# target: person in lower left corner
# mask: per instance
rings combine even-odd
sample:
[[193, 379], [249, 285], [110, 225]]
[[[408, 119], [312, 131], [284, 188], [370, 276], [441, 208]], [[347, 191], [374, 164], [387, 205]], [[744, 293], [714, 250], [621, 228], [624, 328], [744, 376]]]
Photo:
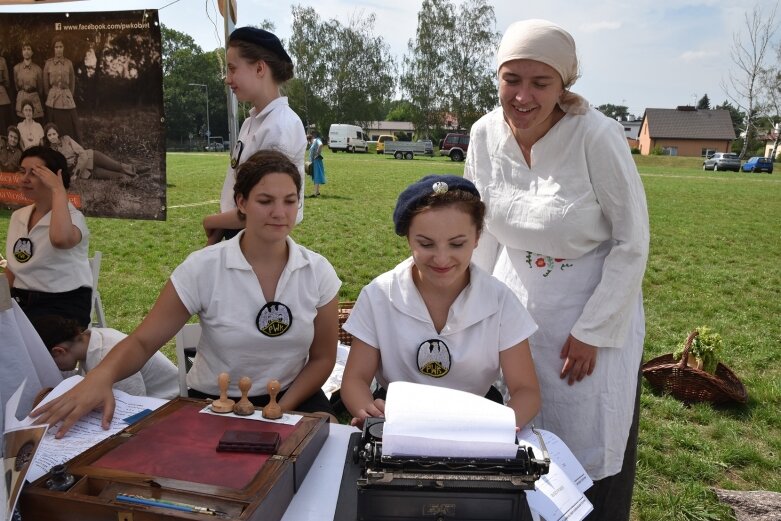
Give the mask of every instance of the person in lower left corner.
[[[31, 322], [54, 360], [59, 370], [65, 372], [73, 371], [77, 374], [84, 376], [93, 368], [122, 340], [128, 336], [113, 328], [95, 328], [85, 329], [73, 320], [54, 315], [32, 317]], [[156, 352], [143, 366], [139, 371], [114, 384], [113, 388], [137, 396], [148, 396], [170, 400], [179, 395], [178, 369], [162, 352]]]
[[61, 153], [42, 146], [36, 146], [21, 152], [21, 194], [33, 202], [11, 214], [6, 241], [6, 256], [9, 264], [6, 272], [12, 296], [28, 317], [54, 314], [73, 319], [83, 327], [89, 325], [92, 300], [92, 273], [89, 263], [89, 232], [84, 215], [68, 201], [67, 189], [70, 185], [70, 174], [65, 157]]
[[317, 131], [313, 131], [307, 135], [307, 140], [309, 144], [308, 155], [309, 161], [311, 165], [311, 174], [314, 186], [314, 192], [311, 197], [320, 197], [320, 185], [327, 184], [322, 153], [323, 143]]

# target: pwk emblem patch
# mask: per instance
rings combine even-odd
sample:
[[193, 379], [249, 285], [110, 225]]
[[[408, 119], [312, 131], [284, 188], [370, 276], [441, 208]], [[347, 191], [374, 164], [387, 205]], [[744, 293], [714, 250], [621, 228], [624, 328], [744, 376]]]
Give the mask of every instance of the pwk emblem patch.
[[435, 378], [440, 378], [448, 374], [451, 366], [451, 357], [448, 346], [442, 340], [436, 339], [430, 339], [419, 345], [417, 356], [417, 362], [420, 373]]
[[276, 337], [281, 335], [288, 331], [292, 324], [293, 319], [291, 311], [285, 304], [278, 302], [271, 301], [262, 307], [257, 316], [256, 321], [256, 325], [259, 331], [266, 336], [271, 337]]
[[19, 238], [15, 243], [13, 249], [13, 254], [16, 260], [21, 263], [25, 263], [30, 260], [33, 255], [33, 245], [32, 241], [28, 238]]

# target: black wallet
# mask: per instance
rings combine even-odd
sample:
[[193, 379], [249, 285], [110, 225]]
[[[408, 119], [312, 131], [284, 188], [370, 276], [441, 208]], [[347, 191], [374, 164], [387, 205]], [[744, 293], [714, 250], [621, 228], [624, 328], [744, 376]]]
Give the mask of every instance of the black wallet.
[[226, 430], [220, 440], [216, 449], [218, 452], [243, 452], [272, 454], [276, 452], [280, 441], [280, 435], [276, 432], [262, 432], [254, 431]]

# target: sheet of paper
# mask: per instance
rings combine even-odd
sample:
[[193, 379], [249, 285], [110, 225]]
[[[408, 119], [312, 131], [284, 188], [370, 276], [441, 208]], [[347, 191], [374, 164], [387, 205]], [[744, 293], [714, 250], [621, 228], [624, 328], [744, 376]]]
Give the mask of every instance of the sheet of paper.
[[[527, 491], [526, 495], [530, 508], [548, 521], [564, 520], [571, 521], [580, 521], [594, 509], [583, 493], [593, 485], [592, 481], [566, 444], [556, 435], [548, 431], [536, 429], [542, 436], [551, 461], [549, 473], [543, 476], [535, 483], [536, 491]], [[518, 434], [518, 442], [530, 446], [534, 449], [535, 457], [542, 458], [542, 452], [538, 436], [527, 427]]]
[[228, 417], [240, 419], [260, 421], [272, 423], [291, 425], [295, 425], [301, 420], [302, 416], [288, 413], [284, 413], [281, 418], [274, 420], [263, 417], [261, 411], [257, 410], [251, 415], [247, 416], [242, 416], [231, 413], [216, 413], [211, 410], [209, 405], [198, 411], [203, 414], [208, 414], [218, 416]]
[[471, 393], [445, 388], [405, 382], [394, 382], [389, 385], [386, 400], [383, 434], [383, 455], [405, 455], [439, 457], [515, 457], [518, 448], [515, 442], [515, 415], [512, 409]]
[[[58, 429], [57, 425], [51, 427], [42, 440], [38, 451], [32, 463], [27, 479], [33, 481], [46, 474], [54, 465], [64, 463], [105, 439], [119, 432], [128, 426], [123, 420], [146, 409], [154, 410], [165, 404], [166, 400], [156, 398], [130, 395], [122, 391], [114, 390], [115, 402], [115, 413], [108, 431], [102, 428], [102, 411], [93, 411], [86, 415], [73, 426], [63, 438], [55, 439], [55, 435]], [[47, 402], [63, 394], [82, 380], [82, 376], [73, 376], [62, 382], [43, 400], [42, 404]], [[31, 424], [33, 420], [28, 417], [23, 421]]]

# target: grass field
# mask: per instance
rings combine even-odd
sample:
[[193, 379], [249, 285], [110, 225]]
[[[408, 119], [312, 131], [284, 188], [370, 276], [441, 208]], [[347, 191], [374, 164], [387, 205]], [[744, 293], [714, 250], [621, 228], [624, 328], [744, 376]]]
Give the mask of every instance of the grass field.
[[[646, 191], [651, 221], [651, 251], [644, 284], [647, 330], [645, 360], [673, 351], [693, 327], [706, 324], [722, 334], [725, 346], [723, 360], [746, 383], [751, 401], [744, 407], [715, 408], [705, 404], [687, 408], [672, 398], [654, 395], [645, 382], [643, 387], [638, 473], [633, 510], [635, 520], [733, 520], [730, 510], [717, 502], [709, 487], [781, 491], [781, 322], [781, 179], [778, 175], [702, 172], [699, 158], [636, 157]], [[413, 161], [399, 161], [371, 154], [326, 154], [327, 182], [319, 199], [305, 199], [305, 220], [293, 233], [295, 240], [328, 257], [344, 282], [339, 298], [353, 301], [364, 284], [408, 255], [405, 241], [393, 234], [391, 216], [397, 194], [410, 182], [428, 173], [462, 173], [463, 165], [444, 158], [418, 158]], [[228, 159], [226, 154], [168, 154], [168, 221], [162, 222], [90, 219], [91, 249], [104, 252], [100, 287], [110, 327], [131, 331], [150, 308], [166, 278], [187, 254], [205, 243], [200, 219], [215, 211]], [[0, 233], [6, 233], [9, 210], [0, 211]]]

